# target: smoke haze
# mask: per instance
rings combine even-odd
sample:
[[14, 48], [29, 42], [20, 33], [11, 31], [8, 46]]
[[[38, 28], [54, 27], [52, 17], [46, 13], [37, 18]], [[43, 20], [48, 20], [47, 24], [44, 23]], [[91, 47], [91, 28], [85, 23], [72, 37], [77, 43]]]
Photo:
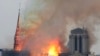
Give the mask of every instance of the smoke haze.
[[[24, 47], [24, 49], [27, 49], [32, 51], [33, 52], [36, 51], [34, 52], [39, 53], [43, 52], [40, 50], [42, 49], [49, 44], [47, 43], [57, 38], [59, 38], [63, 45], [66, 46], [68, 41], [69, 33], [70, 35], [70, 30], [71, 30], [78, 27], [83, 28], [83, 27], [87, 29], [89, 33], [90, 38], [91, 50], [91, 51], [95, 51], [92, 48], [93, 44], [96, 44], [96, 41], [99, 41], [97, 40], [96, 39], [100, 36], [95, 34], [97, 34], [97, 30], [100, 30], [98, 29], [100, 26], [100, 1], [98, 0], [31, 0], [27, 3], [26, 8], [23, 14], [24, 14], [22, 18], [23, 19], [24, 17], [24, 19], [21, 25], [22, 29], [24, 29], [24, 33], [26, 36]], [[33, 51], [31, 50], [35, 50]], [[64, 37], [61, 37], [62, 36]], [[67, 40], [64, 40], [65, 39]]]

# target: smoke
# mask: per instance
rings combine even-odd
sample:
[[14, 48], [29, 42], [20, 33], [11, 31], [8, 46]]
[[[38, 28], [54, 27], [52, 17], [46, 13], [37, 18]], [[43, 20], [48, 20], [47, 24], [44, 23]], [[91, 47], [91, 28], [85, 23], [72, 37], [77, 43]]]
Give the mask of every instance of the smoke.
[[41, 53], [42, 51], [41, 49], [45, 48], [45, 46], [47, 46], [50, 41], [54, 39], [59, 38], [62, 43], [66, 46], [67, 44], [69, 35], [71, 30], [78, 27], [83, 28], [83, 27], [87, 29], [90, 37], [90, 42], [91, 46], [96, 43], [96, 37], [98, 37], [94, 35], [97, 33], [94, 33], [96, 29], [95, 30], [95, 26], [99, 25], [100, 23], [100, 18], [99, 20], [100, 14], [100, 3], [99, 5], [100, 1], [98, 0], [30, 0], [28, 4], [27, 5], [24, 15], [24, 20], [22, 24], [22, 28], [23, 28], [25, 33], [23, 34], [27, 35], [26, 39], [25, 40], [25, 44], [24, 49], [28, 49], [32, 51], [32, 53]]

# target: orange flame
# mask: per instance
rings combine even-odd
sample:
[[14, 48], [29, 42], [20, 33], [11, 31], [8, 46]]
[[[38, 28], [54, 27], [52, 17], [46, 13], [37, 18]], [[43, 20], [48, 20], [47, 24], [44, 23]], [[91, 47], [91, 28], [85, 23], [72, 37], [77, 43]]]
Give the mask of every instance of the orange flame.
[[15, 50], [17, 51], [21, 51], [22, 49], [22, 41], [18, 38], [16, 38], [16, 45]]
[[20, 36], [18, 35], [17, 34], [15, 41], [16, 41], [15, 44], [15, 51], [21, 51], [23, 46], [22, 47], [23, 43]]
[[21, 51], [22, 49], [20, 45], [18, 47], [17, 46], [15, 50], [17, 51]]
[[59, 46], [59, 41], [57, 40], [55, 40], [51, 42], [48, 50], [48, 56], [58, 56], [58, 55], [61, 51], [60, 44]]

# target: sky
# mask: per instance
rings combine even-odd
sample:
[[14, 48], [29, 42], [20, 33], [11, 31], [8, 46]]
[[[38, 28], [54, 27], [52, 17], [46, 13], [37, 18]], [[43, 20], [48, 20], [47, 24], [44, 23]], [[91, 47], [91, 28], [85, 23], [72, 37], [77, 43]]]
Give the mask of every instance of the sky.
[[18, 14], [19, 2], [21, 1], [17, 0], [0, 0], [0, 48], [8, 48], [12, 49], [13, 47], [13, 41], [16, 27], [17, 20]]
[[[13, 48], [14, 40], [14, 38], [16, 27], [18, 16], [18, 10], [20, 6], [19, 7], [20, 2], [23, 2], [20, 0], [0, 0], [0, 48], [4, 48], [11, 49]], [[99, 46], [100, 47], [99, 41], [97, 41], [97, 42], [92, 48], [93, 51], [97, 52], [98, 55], [100, 53], [99, 49], [100, 50]], [[95, 28], [97, 29], [96, 34], [97, 32], [96, 36], [99, 36], [100, 31], [98, 31], [100, 28], [100, 27]], [[25, 3], [24, 1], [23, 4]], [[100, 39], [99, 37], [98, 39]], [[23, 8], [23, 5], [22, 6]]]

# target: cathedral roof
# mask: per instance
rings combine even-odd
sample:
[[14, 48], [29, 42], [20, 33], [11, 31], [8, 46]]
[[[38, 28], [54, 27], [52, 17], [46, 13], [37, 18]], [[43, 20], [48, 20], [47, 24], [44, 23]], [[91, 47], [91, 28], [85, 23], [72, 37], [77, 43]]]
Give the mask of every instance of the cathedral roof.
[[77, 29], [73, 29], [71, 32], [71, 34], [81, 34], [86, 33], [86, 30], [79, 28], [75, 28]]

